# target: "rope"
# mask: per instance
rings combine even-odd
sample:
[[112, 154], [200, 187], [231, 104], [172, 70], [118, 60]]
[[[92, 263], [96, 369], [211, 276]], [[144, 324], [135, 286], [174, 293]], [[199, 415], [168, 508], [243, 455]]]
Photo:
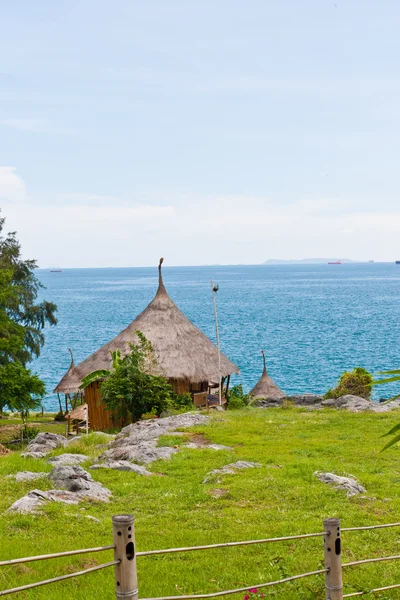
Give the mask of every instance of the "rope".
[[114, 561], [110, 562], [100, 565], [78, 572], [73, 573], [34, 583], [6, 590], [0, 591], [0, 596], [3, 596], [38, 587], [44, 585], [76, 577], [83, 575], [105, 568], [121, 563], [119, 559]]
[[0, 566], [6, 566], [23, 563], [49, 559], [67, 556], [71, 556], [79, 554], [97, 552], [114, 549], [115, 547], [113, 544], [108, 546], [100, 547], [78, 550], [62, 552], [58, 553], [41, 555], [16, 559], [13, 559], [0, 562]]
[[315, 533], [292, 536], [254, 540], [222, 543], [216, 544], [190, 547], [174, 548], [157, 550], [137, 552], [136, 556], [145, 556], [170, 553], [181, 552], [199, 551], [199, 550], [246, 545], [268, 543], [286, 541], [297, 539], [301, 539], [324, 536], [330, 534], [327, 532], [323, 532], [319, 533]]
[[352, 562], [343, 564], [342, 565], [343, 568], [346, 567], [358, 565], [362, 564], [379, 562], [384, 561], [400, 559], [400, 555], [396, 555], [396, 556], [383, 557], [377, 558], [371, 558]]
[[389, 524], [384, 524], [380, 525], [366, 526], [350, 528], [341, 528], [341, 532], [348, 532], [366, 530], [378, 529], [385, 528], [396, 527], [400, 526], [400, 523], [393, 523]]
[[375, 593], [387, 590], [398, 588], [400, 588], [400, 584], [394, 584], [396, 585], [392, 585], [379, 588], [376, 588], [369, 590], [358, 592], [356, 592], [344, 595], [343, 598], [347, 598], [351, 597], [360, 596], [366, 594]]
[[269, 587], [303, 578], [319, 574], [326, 573], [328, 569], [319, 570], [294, 576], [272, 582], [261, 584], [251, 585], [244, 587], [231, 590], [227, 590], [208, 594], [189, 595], [171, 596], [154, 598], [142, 599], [145, 600], [193, 600], [211, 598], [245, 592], [252, 588], [260, 588]]

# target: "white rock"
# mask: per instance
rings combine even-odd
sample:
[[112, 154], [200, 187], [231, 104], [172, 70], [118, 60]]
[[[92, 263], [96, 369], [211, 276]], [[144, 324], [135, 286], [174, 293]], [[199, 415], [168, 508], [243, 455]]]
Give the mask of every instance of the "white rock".
[[215, 480], [215, 476], [229, 474], [236, 474], [238, 470], [246, 469], [251, 468], [261, 467], [262, 465], [258, 463], [243, 461], [237, 461], [236, 463], [232, 463], [224, 466], [218, 469], [215, 469], [208, 473], [202, 483], [207, 483], [212, 480]]
[[317, 472], [313, 474], [320, 480], [320, 481], [324, 483], [333, 485], [337, 489], [342, 489], [346, 491], [348, 497], [356, 495], [360, 493], [365, 493], [366, 491], [364, 487], [358, 482], [354, 478], [338, 476], [334, 474], [330, 473], [321, 473]]

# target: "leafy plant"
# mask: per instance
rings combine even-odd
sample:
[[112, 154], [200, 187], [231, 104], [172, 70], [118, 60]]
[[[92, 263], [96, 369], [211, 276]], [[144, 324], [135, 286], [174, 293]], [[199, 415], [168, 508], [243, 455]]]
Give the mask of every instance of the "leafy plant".
[[167, 380], [160, 375], [150, 374], [158, 369], [152, 345], [141, 332], [137, 331], [138, 344], [130, 344], [130, 352], [123, 359], [119, 350], [115, 351], [112, 356], [113, 360], [113, 369], [109, 371], [104, 370], [91, 373], [83, 380], [82, 387], [86, 387], [95, 380], [102, 380], [100, 388], [102, 400], [109, 409], [114, 412], [117, 418], [125, 420], [129, 417], [134, 422], [138, 420], [144, 415], [158, 416], [165, 411], [175, 410], [180, 411], [185, 408], [192, 407], [192, 400], [189, 394], [177, 395]]
[[[383, 371], [378, 374], [383, 375], [389, 375], [392, 377], [388, 377], [375, 381], [373, 381], [373, 385], [380, 385], [400, 381], [400, 370], [396, 369], [396, 370]], [[393, 438], [382, 448], [381, 452], [396, 444], [396, 443], [400, 441], [400, 433]], [[399, 431], [400, 431], [400, 423], [399, 425], [394, 426], [391, 430], [382, 436], [383, 437], [393, 435]], [[387, 401], [389, 402], [400, 397], [400, 393]]]
[[369, 399], [372, 391], [373, 377], [365, 368], [357, 367], [352, 371], [343, 373], [340, 377], [338, 385], [334, 388], [330, 389], [325, 395], [325, 399], [334, 398], [338, 398], [345, 395], [353, 395], [368, 399]]
[[246, 407], [250, 402], [250, 396], [243, 391], [243, 387], [241, 384], [232, 387], [229, 396], [227, 404], [229, 410], [236, 410]]

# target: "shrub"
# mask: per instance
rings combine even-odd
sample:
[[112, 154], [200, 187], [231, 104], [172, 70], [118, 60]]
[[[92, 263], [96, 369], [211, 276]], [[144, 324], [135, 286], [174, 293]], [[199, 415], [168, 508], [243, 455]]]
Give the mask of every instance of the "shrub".
[[54, 420], [57, 421], [65, 421], [66, 419], [63, 412], [61, 411], [56, 414], [55, 413]]
[[249, 394], [245, 394], [243, 390], [243, 386], [241, 384], [232, 387], [229, 395], [227, 405], [229, 410], [236, 410], [246, 407], [250, 402], [250, 398]]
[[373, 378], [371, 374], [364, 368], [357, 367], [352, 371], [343, 373], [340, 378], [337, 386], [329, 390], [325, 395], [325, 399], [334, 398], [334, 399], [349, 394], [369, 399], [371, 394]]

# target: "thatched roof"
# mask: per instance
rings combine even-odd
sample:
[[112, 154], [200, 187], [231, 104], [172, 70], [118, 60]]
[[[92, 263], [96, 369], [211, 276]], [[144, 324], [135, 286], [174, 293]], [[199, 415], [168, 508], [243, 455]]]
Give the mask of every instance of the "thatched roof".
[[263, 361], [264, 365], [262, 376], [258, 382], [250, 392], [250, 395], [255, 399], [270, 399], [277, 400], [285, 398], [286, 394], [281, 390], [268, 375], [266, 367], [266, 363], [264, 351], [261, 351], [263, 357]]
[[54, 393], [63, 393], [65, 394], [78, 392], [81, 381], [75, 374], [74, 371], [75, 366], [72, 351], [69, 347], [68, 350], [71, 356], [71, 363], [69, 368], [54, 390]]
[[70, 413], [69, 412], [67, 416], [70, 420], [74, 420], [85, 421], [86, 423], [87, 417], [87, 404], [85, 403], [72, 410]]
[[168, 295], [163, 282], [161, 270], [162, 258], [159, 265], [159, 284], [157, 292], [154, 298], [144, 311], [138, 315], [136, 319], [118, 335], [78, 365], [70, 368], [58, 385], [55, 391], [63, 392], [75, 386], [75, 392], [84, 377], [96, 370], [112, 368], [111, 353], [119, 348], [123, 357], [130, 351], [129, 344], [138, 342], [136, 332], [140, 331], [152, 344], [158, 364], [157, 374], [161, 374], [166, 378], [196, 383], [204, 381], [216, 380], [229, 374], [239, 373], [239, 368], [221, 353], [221, 370], [219, 374], [218, 349], [178, 308]]

